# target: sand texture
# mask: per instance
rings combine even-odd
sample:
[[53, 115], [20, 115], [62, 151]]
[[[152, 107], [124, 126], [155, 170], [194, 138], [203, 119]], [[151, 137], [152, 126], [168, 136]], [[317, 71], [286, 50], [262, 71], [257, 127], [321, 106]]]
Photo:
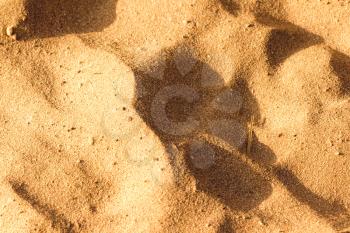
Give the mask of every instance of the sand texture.
[[350, 1], [345, 0], [53, 0], [0, 0], [0, 232], [7, 233], [132, 233], [313, 233], [350, 232]]

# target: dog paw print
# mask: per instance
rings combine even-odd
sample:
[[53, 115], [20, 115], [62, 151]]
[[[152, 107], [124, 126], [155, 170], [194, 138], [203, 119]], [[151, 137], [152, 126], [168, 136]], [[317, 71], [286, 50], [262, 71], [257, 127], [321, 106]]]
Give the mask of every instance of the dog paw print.
[[[212, 166], [215, 162], [216, 153], [210, 144], [199, 137], [203, 134], [212, 135], [221, 139], [235, 148], [240, 149], [246, 141], [247, 137], [246, 128], [239, 118], [239, 114], [243, 104], [243, 97], [237, 87], [228, 87], [219, 73], [213, 69], [209, 64], [203, 62], [195, 56], [195, 52], [189, 46], [179, 46], [171, 55], [167, 62], [166, 68], [159, 68], [164, 72], [154, 72], [151, 74], [158, 73], [157, 77], [143, 74], [139, 75], [138, 82], [138, 89], [146, 90], [136, 102], [137, 109], [143, 118], [158, 134], [166, 142], [184, 144], [188, 144], [189, 152], [189, 156], [193, 166], [199, 169], [206, 169]], [[226, 62], [231, 60], [222, 56], [219, 58], [214, 58], [214, 62]]]

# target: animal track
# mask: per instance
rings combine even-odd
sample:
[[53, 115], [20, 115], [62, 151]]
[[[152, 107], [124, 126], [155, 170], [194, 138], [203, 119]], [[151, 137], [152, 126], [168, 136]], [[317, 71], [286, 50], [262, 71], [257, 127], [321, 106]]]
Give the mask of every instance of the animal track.
[[[238, 120], [243, 103], [243, 98], [236, 86], [232, 87], [224, 86], [218, 75], [213, 70], [209, 70], [207, 65], [195, 58], [190, 48], [181, 46], [173, 52], [173, 60], [168, 60], [168, 64], [163, 76], [160, 77], [161, 81], [141, 73], [137, 74], [139, 87], [146, 88], [146, 93], [136, 100], [135, 105], [140, 114], [146, 121], [150, 125], [161, 135], [163, 139], [169, 142], [177, 142], [192, 141], [196, 144], [191, 147], [193, 152], [192, 156], [196, 157], [195, 151], [201, 151], [198, 147], [206, 144], [198, 139], [198, 135], [206, 133], [212, 134], [221, 138], [237, 148], [241, 148], [247, 139], [245, 123]], [[208, 80], [208, 74], [213, 77]]]

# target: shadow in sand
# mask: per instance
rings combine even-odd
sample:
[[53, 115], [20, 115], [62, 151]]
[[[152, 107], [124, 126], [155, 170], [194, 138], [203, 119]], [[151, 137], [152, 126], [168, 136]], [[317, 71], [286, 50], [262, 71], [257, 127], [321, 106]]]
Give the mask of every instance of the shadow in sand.
[[[255, 18], [260, 24], [272, 27], [266, 42], [266, 53], [268, 58], [268, 62], [272, 69], [276, 68], [288, 58], [299, 51], [320, 43], [324, 42], [323, 38], [304, 29], [286, 20], [284, 16], [288, 15], [283, 6], [283, 1], [280, 0], [276, 1], [259, 1], [255, 7], [255, 13], [254, 11]], [[272, 13], [271, 9], [275, 9]]]
[[318, 195], [312, 192], [309, 188], [305, 187], [302, 183], [292, 172], [285, 168], [281, 167], [274, 167], [274, 173], [278, 179], [282, 182], [288, 191], [300, 202], [309, 206], [313, 210], [321, 217], [325, 219], [332, 225], [335, 230], [341, 230], [350, 226], [350, 216], [345, 206], [340, 203], [334, 202], [330, 202]]
[[44, 216], [52, 222], [52, 226], [53, 228], [61, 231], [62, 232], [74, 232], [76, 231], [74, 225], [74, 223], [68, 220], [64, 214], [59, 214], [57, 210], [50, 206], [46, 204], [43, 204], [39, 199], [39, 198], [29, 192], [28, 189], [27, 185], [25, 183], [13, 182], [15, 181], [11, 182], [10, 183], [11, 187], [16, 194], [22, 199], [31, 205], [33, 209], [37, 210], [36, 211]]
[[350, 95], [350, 57], [347, 55], [338, 51], [333, 50], [332, 53], [332, 57], [330, 63], [333, 68], [335, 73], [336, 73], [339, 78], [341, 85], [341, 90], [342, 94], [346, 95]]
[[202, 170], [195, 167], [188, 161], [191, 170], [197, 181], [197, 187], [198, 189], [207, 193], [219, 200], [224, 204], [234, 210], [248, 211], [256, 207], [270, 195], [272, 191], [271, 185], [265, 178], [261, 176], [252, 169], [244, 162], [238, 159], [228, 152], [219, 148], [215, 148], [217, 158], [214, 165], [208, 169]]
[[[241, 127], [231, 128], [231, 124], [218, 130], [231, 134], [228, 136], [241, 135], [232, 141], [227, 135], [215, 135], [236, 147], [238, 153], [244, 154], [247, 142], [246, 137], [240, 130], [246, 131], [248, 123], [254, 118], [254, 123], [258, 125], [260, 121], [260, 110], [257, 102], [244, 79], [237, 78], [233, 83], [226, 85], [218, 73], [213, 70], [209, 65], [199, 60], [187, 50], [179, 49], [185, 47], [181, 45], [176, 49], [164, 52], [166, 59], [160, 58], [158, 59], [166, 62], [158, 62], [152, 69], [159, 67], [156, 78], [145, 71], [149, 68], [135, 69], [137, 97], [134, 104], [139, 114], [154, 132], [159, 136], [167, 149], [169, 144], [174, 144], [178, 149], [183, 151], [188, 165], [189, 173], [195, 177], [197, 184], [197, 189], [206, 193], [234, 210], [248, 211], [256, 207], [270, 195], [272, 191], [271, 179], [275, 180], [283, 186], [300, 202], [309, 206], [315, 213], [329, 221], [334, 228], [338, 229], [348, 224], [348, 215], [346, 210], [341, 204], [331, 203], [315, 194], [302, 184], [294, 174], [285, 168], [280, 168], [273, 165], [276, 157], [272, 150], [267, 146], [259, 142], [257, 137], [253, 133], [251, 153], [244, 155], [264, 170], [269, 171], [269, 178], [264, 177], [247, 163], [223, 148], [212, 143], [197, 143], [197, 135], [214, 133], [207, 128], [217, 123], [216, 119], [225, 119], [234, 125], [238, 122]], [[228, 112], [216, 108], [212, 105], [217, 96], [226, 98], [224, 94], [228, 89], [241, 95], [235, 97], [241, 99], [241, 105], [237, 104], [235, 99], [231, 99], [229, 104], [222, 102], [225, 108], [229, 107], [236, 108], [236, 111]], [[198, 160], [194, 159], [192, 155], [193, 143], [196, 143], [196, 151], [206, 155]], [[207, 85], [207, 73], [210, 77], [208, 82], [212, 85]], [[202, 150], [197, 148], [203, 146]]]
[[27, 17], [18, 28], [20, 39], [26, 39], [61, 36], [62, 35], [74, 33], [84, 33], [100, 31], [112, 23], [116, 17], [116, 8], [117, 0], [28, 0], [25, 4], [25, 8], [27, 12]]
[[231, 0], [218, 0], [221, 5], [223, 8], [225, 10], [231, 14], [235, 16], [239, 15], [238, 14], [238, 12], [241, 8], [239, 4]]
[[[197, 189], [206, 193], [217, 199], [232, 209], [244, 211], [248, 211], [257, 206], [271, 194], [272, 190], [271, 184], [252, 169], [244, 162], [218, 146], [203, 142], [199, 142], [198, 135], [216, 133], [218, 137], [222, 138], [239, 149], [244, 147], [246, 138], [245, 134], [247, 121], [251, 119], [252, 114], [257, 120], [260, 115], [258, 110], [257, 103], [253, 101], [252, 96], [244, 80], [239, 80], [231, 85], [226, 85], [220, 75], [207, 64], [201, 61], [187, 51], [177, 49], [167, 52], [164, 72], [155, 72], [163, 75], [159, 78], [155, 78], [139, 70], [134, 71], [136, 75], [138, 97], [135, 101], [135, 106], [139, 114], [144, 120], [157, 134], [165, 145], [174, 143], [178, 149], [184, 152], [190, 173], [195, 177], [197, 184]], [[228, 90], [238, 96], [237, 103], [225, 103], [234, 110], [232, 112], [214, 105], [216, 99], [225, 98]], [[213, 152], [213, 158], [207, 157], [200, 158], [197, 162], [192, 153], [193, 147], [200, 151], [208, 149]], [[233, 124], [237, 128], [230, 128]], [[237, 101], [230, 97], [232, 101]], [[219, 134], [223, 132], [228, 134]], [[179, 48], [183, 48], [182, 44]]]
[[275, 154], [269, 147], [258, 141], [258, 140], [254, 134], [253, 141], [253, 145], [252, 149], [251, 154], [248, 155], [251, 159], [262, 167], [266, 168], [271, 171], [271, 175], [273, 179], [277, 180], [283, 187], [287, 189], [294, 198], [301, 203], [306, 205], [312, 209], [318, 216], [328, 221], [331, 226], [336, 230], [341, 230], [350, 226], [350, 216], [345, 206], [338, 202], [333, 202], [329, 201], [322, 197], [314, 193], [302, 183], [302, 181], [291, 171], [284, 167], [277, 165], [273, 165], [275, 158]]
[[268, 58], [269, 65], [273, 68], [277, 67], [281, 64], [288, 58], [299, 51], [300, 51], [309, 47], [323, 42], [322, 38], [303, 29], [293, 26], [295, 27], [289, 30], [287, 29], [275, 29], [271, 30], [266, 47], [266, 50]]
[[[254, 10], [254, 14], [255, 18], [259, 23], [272, 27], [281, 27], [290, 25], [290, 23], [283, 18], [287, 15], [287, 14], [283, 5], [284, 0], [273, 0], [271, 1], [257, 1]], [[273, 11], [270, 10], [273, 9]]]
[[225, 218], [224, 222], [221, 224], [217, 232], [218, 233], [233, 233], [236, 231], [233, 228], [233, 224], [231, 220], [229, 218]]

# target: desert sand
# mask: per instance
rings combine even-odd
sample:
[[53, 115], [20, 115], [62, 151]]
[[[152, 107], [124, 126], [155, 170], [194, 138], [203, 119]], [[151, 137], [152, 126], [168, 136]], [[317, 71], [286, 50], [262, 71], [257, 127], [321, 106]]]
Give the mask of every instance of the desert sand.
[[53, 232], [76, 233], [225, 233], [350, 232], [350, 0], [56, 0], [0, 0], [0, 167], [0, 232], [12, 233]]

